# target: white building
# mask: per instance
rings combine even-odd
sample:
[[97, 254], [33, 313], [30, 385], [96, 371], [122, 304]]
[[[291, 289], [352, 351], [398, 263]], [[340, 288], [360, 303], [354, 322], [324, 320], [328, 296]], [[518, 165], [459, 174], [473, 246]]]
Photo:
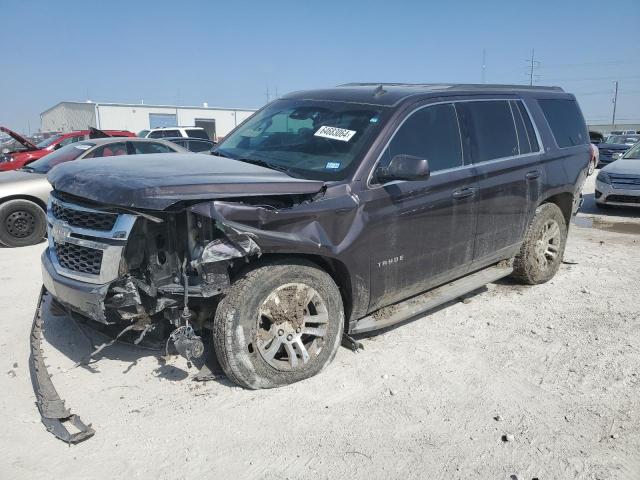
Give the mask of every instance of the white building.
[[237, 125], [253, 114], [255, 110], [209, 107], [206, 103], [201, 107], [134, 104], [111, 103], [75, 102], [61, 102], [41, 113], [41, 131], [61, 131], [86, 130], [89, 126], [105, 130], [128, 130], [136, 133], [145, 129], [172, 126], [200, 126], [206, 129], [212, 139], [225, 136]]

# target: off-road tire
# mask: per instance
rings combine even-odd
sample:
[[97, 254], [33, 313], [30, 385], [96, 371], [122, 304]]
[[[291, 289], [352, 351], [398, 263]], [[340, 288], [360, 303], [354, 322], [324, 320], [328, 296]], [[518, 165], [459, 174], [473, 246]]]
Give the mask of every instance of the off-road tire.
[[[271, 388], [290, 384], [313, 376], [321, 371], [332, 361], [340, 344], [344, 327], [344, 311], [340, 291], [330, 275], [311, 262], [300, 259], [266, 261], [244, 272], [239, 278], [235, 279], [225, 296], [218, 305], [214, 318], [213, 333], [213, 343], [219, 363], [230, 380], [244, 387], [252, 389]], [[267, 298], [277, 289], [285, 285], [296, 283], [307, 285], [313, 288], [325, 303], [329, 320], [327, 324], [325, 337], [319, 352], [301, 367], [288, 371], [278, 370], [267, 362], [258, 351], [258, 341], [257, 337], [259, 310]]]
[[[562, 261], [567, 237], [567, 226], [565, 218], [559, 207], [552, 203], [545, 203], [538, 206], [527, 230], [519, 252], [514, 259], [514, 270], [511, 276], [522, 283], [532, 285], [544, 283], [550, 280], [556, 273]], [[559, 229], [559, 241], [557, 245], [557, 253], [555, 258], [547, 264], [546, 268], [542, 268], [537, 260], [536, 248], [538, 241], [541, 239], [545, 225], [549, 222], [555, 222]]]
[[36, 244], [42, 241], [46, 233], [46, 214], [40, 206], [33, 202], [27, 200], [17, 199], [0, 204], [0, 243], [8, 247], [19, 247]]

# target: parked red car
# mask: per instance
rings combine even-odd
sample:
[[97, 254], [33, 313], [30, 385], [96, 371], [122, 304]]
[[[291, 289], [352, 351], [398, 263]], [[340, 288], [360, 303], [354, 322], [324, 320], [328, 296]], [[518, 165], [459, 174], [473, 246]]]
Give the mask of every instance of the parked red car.
[[0, 127], [0, 131], [9, 135], [25, 147], [24, 149], [0, 152], [0, 171], [16, 170], [66, 145], [91, 138], [95, 138], [96, 132], [98, 136], [127, 137], [134, 137], [135, 133], [124, 130], [83, 130], [66, 133], [56, 134], [48, 138], [37, 144], [34, 144], [20, 135], [5, 127]]

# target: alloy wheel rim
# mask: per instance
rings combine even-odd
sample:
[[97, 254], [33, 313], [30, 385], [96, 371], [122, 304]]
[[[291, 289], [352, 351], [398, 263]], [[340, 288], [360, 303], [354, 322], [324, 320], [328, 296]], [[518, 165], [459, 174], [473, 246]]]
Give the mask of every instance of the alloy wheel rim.
[[561, 238], [559, 224], [554, 220], [549, 220], [544, 223], [538, 240], [535, 247], [535, 253], [536, 261], [539, 267], [544, 270], [550, 267], [557, 260], [560, 250], [560, 244]]
[[258, 310], [257, 349], [262, 358], [270, 365], [279, 370], [294, 370], [302, 368], [317, 356], [322, 350], [327, 333], [329, 317], [325, 302], [314, 288], [302, 283], [290, 283], [281, 286], [272, 292], [264, 301]]
[[16, 238], [25, 238], [31, 235], [35, 229], [35, 218], [33, 215], [26, 211], [19, 210], [12, 213], [5, 218], [5, 229], [10, 235]]

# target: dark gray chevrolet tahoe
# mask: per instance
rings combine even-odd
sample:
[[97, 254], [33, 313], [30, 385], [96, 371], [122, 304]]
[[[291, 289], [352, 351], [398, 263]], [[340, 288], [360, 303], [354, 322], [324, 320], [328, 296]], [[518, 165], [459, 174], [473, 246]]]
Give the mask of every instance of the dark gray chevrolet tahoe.
[[48, 247], [42, 256], [44, 284], [56, 305], [94, 321], [135, 330], [143, 337], [149, 331], [163, 332], [188, 359], [203, 354], [202, 336], [209, 330], [218, 360], [230, 379], [249, 388], [269, 388], [298, 381], [318, 373], [331, 361], [342, 339], [400, 322], [508, 274], [527, 284], [544, 283], [555, 275], [562, 258], [570, 220], [578, 205], [590, 157], [588, 130], [574, 97], [559, 88], [486, 85], [351, 84], [329, 89], [292, 93], [264, 107], [227, 136], [209, 156], [194, 154], [148, 155], [131, 163], [118, 159], [95, 159], [61, 165], [48, 175], [54, 188], [48, 207]]

